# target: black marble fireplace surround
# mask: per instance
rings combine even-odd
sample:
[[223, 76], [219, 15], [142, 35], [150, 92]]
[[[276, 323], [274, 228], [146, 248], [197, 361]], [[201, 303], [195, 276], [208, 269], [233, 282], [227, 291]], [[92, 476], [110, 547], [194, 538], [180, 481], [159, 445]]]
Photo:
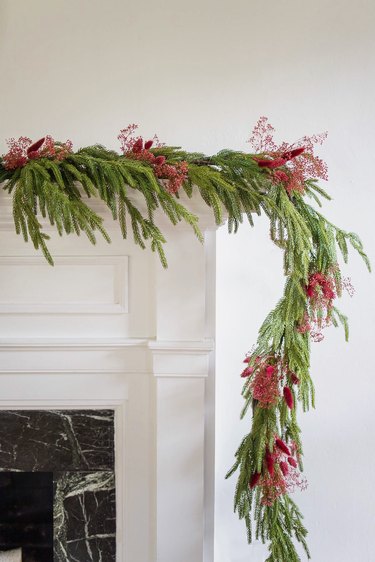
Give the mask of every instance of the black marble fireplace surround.
[[114, 460], [114, 410], [0, 410], [0, 550], [23, 547], [23, 562], [116, 562], [116, 514]]

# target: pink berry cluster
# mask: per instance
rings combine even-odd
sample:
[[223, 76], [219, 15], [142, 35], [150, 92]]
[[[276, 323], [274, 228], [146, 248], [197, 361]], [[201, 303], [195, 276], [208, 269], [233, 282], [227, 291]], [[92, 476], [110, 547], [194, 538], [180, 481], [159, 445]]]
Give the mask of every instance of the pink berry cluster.
[[241, 372], [241, 377], [247, 379], [246, 387], [247, 391], [251, 392], [252, 396], [261, 408], [271, 408], [277, 405], [282, 396], [289, 409], [294, 409], [294, 396], [290, 386], [299, 383], [299, 380], [295, 373], [290, 372], [280, 359], [269, 355], [263, 357], [258, 356], [254, 358], [251, 356], [245, 358], [244, 362], [247, 363], [247, 367]]
[[261, 502], [265, 505], [272, 505], [277, 498], [288, 493], [294, 492], [297, 486], [302, 490], [307, 487], [307, 482], [301, 475], [298, 469], [298, 464], [300, 456], [296, 442], [291, 442], [289, 447], [279, 436], [275, 435], [272, 452], [269, 447], [266, 449], [262, 472], [256, 472], [252, 474], [249, 484], [250, 490], [258, 486], [262, 489], [262, 497]]
[[310, 274], [305, 290], [308, 300], [307, 309], [303, 319], [298, 327], [298, 331], [302, 333], [309, 332], [312, 339], [316, 342], [322, 341], [324, 338], [322, 330], [331, 324], [331, 314], [334, 300], [342, 294], [342, 290], [345, 289], [351, 297], [354, 293], [354, 289], [349, 278], [342, 279], [340, 275], [338, 265], [330, 268], [327, 273], [317, 272]]
[[135, 124], [131, 124], [126, 128], [121, 130], [118, 138], [121, 143], [121, 150], [126, 157], [147, 162], [151, 165], [155, 175], [170, 193], [176, 193], [187, 179], [188, 171], [188, 164], [184, 161], [171, 164], [167, 163], [165, 156], [153, 154], [150, 150], [154, 144], [158, 149], [161, 145], [156, 135], [152, 140], [144, 141], [142, 137], [135, 137], [134, 132], [139, 127]]
[[69, 140], [63, 143], [57, 142], [49, 135], [44, 137], [33, 143], [32, 140], [27, 137], [21, 137], [17, 140], [12, 138], [7, 141], [9, 148], [8, 152], [3, 157], [4, 168], [8, 170], [14, 170], [17, 168], [21, 168], [27, 164], [30, 160], [36, 160], [39, 158], [50, 158], [58, 160], [63, 160], [73, 151], [73, 143]]
[[9, 149], [7, 153], [3, 157], [3, 165], [8, 170], [12, 170], [23, 167], [31, 160], [42, 158], [49, 158], [59, 160], [65, 159], [72, 151], [73, 144], [69, 139], [64, 143], [60, 143], [56, 141], [49, 135], [44, 137], [33, 143], [31, 139], [27, 137], [21, 137], [17, 140], [13, 138], [9, 139], [7, 142]]
[[275, 129], [268, 123], [268, 119], [263, 116], [258, 121], [254, 128], [249, 141], [256, 152], [263, 155], [254, 157], [259, 167], [268, 169], [270, 173], [270, 177], [273, 183], [280, 184], [284, 186], [288, 193], [297, 192], [303, 193], [305, 189], [305, 181], [309, 179], [328, 179], [328, 171], [327, 164], [320, 158], [314, 154], [315, 145], [321, 145], [327, 136], [327, 132], [319, 135], [305, 136], [296, 143], [296, 146], [284, 142], [278, 146], [275, 142], [273, 136]]

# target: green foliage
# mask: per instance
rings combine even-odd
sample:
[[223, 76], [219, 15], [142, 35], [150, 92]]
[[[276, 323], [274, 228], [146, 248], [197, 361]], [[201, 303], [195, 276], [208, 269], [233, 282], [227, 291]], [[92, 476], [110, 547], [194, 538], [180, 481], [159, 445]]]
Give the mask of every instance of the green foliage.
[[[189, 164], [188, 176], [182, 187], [189, 198], [197, 192], [211, 209], [218, 225], [227, 217], [229, 232], [236, 232], [244, 217], [253, 225], [253, 215], [264, 213], [270, 221], [270, 239], [283, 251], [285, 283], [282, 297], [260, 327], [256, 348], [248, 366], [254, 366], [254, 357], [271, 357], [279, 361], [298, 377], [298, 387], [291, 390], [295, 403], [300, 402], [304, 411], [314, 404], [314, 388], [310, 373], [310, 336], [298, 329], [305, 317], [308, 306], [306, 287], [310, 274], [333, 272], [338, 297], [341, 290], [340, 272], [337, 266], [337, 249], [347, 263], [350, 246], [356, 250], [370, 269], [370, 263], [356, 234], [339, 229], [306, 201], [307, 196], [320, 207], [322, 198], [330, 200], [329, 195], [312, 179], [305, 182], [304, 193], [288, 193], [282, 183], [276, 184], [268, 169], [261, 169], [250, 154], [226, 150], [210, 157], [197, 153], [188, 153], [174, 147], [162, 147], [151, 150], [154, 155], [163, 155], [170, 165], [185, 161]], [[99, 198], [108, 206], [114, 220], [118, 221], [122, 236], [126, 239], [130, 226], [134, 242], [144, 249], [149, 244], [152, 250], [158, 253], [163, 266], [168, 265], [164, 251], [165, 238], [156, 222], [156, 214], [161, 211], [174, 226], [182, 220], [190, 225], [198, 238], [202, 240], [197, 217], [181, 204], [179, 195], [172, 195], [155, 175], [152, 167], [147, 161], [130, 158], [96, 145], [69, 154], [61, 161], [44, 158], [29, 161], [21, 168], [6, 170], [0, 160], [0, 182], [13, 197], [13, 212], [16, 231], [42, 251], [51, 265], [53, 260], [47, 246], [48, 236], [44, 231], [41, 218], [50, 222], [59, 234], [84, 233], [93, 244], [99, 232], [109, 243], [109, 237], [103, 226], [103, 219], [90, 208], [92, 198]], [[281, 396], [277, 404], [267, 408], [260, 407], [245, 382], [243, 396], [245, 400], [242, 417], [252, 410], [251, 427], [236, 452], [234, 465], [226, 477], [238, 472], [234, 508], [245, 523], [249, 543], [254, 536], [269, 544], [268, 562], [296, 562], [300, 560], [293, 541], [300, 542], [309, 558], [302, 516], [297, 507], [287, 494], [281, 495], [270, 506], [262, 500], [262, 493], [259, 487], [250, 488], [249, 483], [254, 474], [265, 474], [265, 449], [272, 451], [276, 434], [294, 444], [298, 451], [299, 466], [302, 471], [302, 448], [296, 408], [289, 410]], [[330, 312], [330, 319], [335, 326], [342, 324], [348, 339], [348, 319], [334, 306]], [[141, 193], [141, 202], [133, 195]]]

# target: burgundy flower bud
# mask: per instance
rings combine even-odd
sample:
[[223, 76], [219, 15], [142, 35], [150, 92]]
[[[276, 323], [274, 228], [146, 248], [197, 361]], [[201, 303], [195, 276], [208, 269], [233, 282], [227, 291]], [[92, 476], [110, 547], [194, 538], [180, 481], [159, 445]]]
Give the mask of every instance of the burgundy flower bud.
[[289, 471], [289, 468], [287, 463], [283, 461], [281, 461], [279, 465], [284, 477], [286, 477]]
[[268, 472], [269, 472], [270, 476], [273, 476], [274, 474], [274, 457], [269, 450], [268, 448], [266, 451], [265, 458], [265, 460]]
[[300, 155], [305, 151], [305, 147], [298, 147], [300, 148], [293, 149], [291, 152], [291, 158], [294, 158]]
[[273, 174], [273, 178], [274, 177], [276, 181], [281, 182], [288, 182], [290, 178], [289, 177], [284, 171], [280, 170], [276, 170]]
[[142, 138], [138, 138], [140, 139], [137, 139], [132, 148], [132, 150], [134, 153], [138, 153], [142, 151], [143, 147], [143, 142]]
[[153, 140], [149, 140], [145, 142], [144, 146], [145, 150], [149, 150], [152, 146], [153, 144]]
[[246, 367], [241, 374], [241, 377], [244, 378], [248, 377], [253, 373], [254, 369], [253, 367]]
[[30, 151], [32, 152], [28, 152], [28, 157], [30, 160], [37, 159], [40, 157], [39, 152], [37, 151]]
[[165, 156], [160, 155], [155, 158], [155, 164], [160, 166], [164, 164], [166, 159]]
[[261, 474], [259, 473], [255, 473], [251, 476], [250, 480], [249, 485], [251, 489], [255, 487], [259, 481]]
[[30, 154], [39, 150], [44, 143], [45, 141], [45, 137], [43, 137], [31, 145], [27, 148], [27, 154], [30, 159]]
[[261, 167], [272, 169], [279, 167], [285, 164], [287, 160], [284, 158], [280, 157], [273, 160], [264, 159], [258, 160], [257, 161], [258, 165]]
[[305, 147], [298, 147], [300, 148], [293, 149], [289, 151], [284, 152], [281, 156], [283, 158], [287, 160], [290, 160], [298, 156], [304, 152], [305, 151]]
[[290, 373], [290, 376], [289, 374], [292, 384], [298, 385], [300, 381], [296, 374], [294, 373]]
[[292, 467], [297, 468], [297, 463], [295, 459], [289, 455], [288, 460], [289, 465], [294, 466]]
[[294, 403], [293, 396], [292, 392], [289, 387], [285, 386], [283, 390], [283, 393], [285, 401], [289, 409], [293, 409]]
[[284, 441], [279, 438], [276, 438], [275, 443], [278, 448], [287, 455], [290, 456], [291, 454], [290, 450], [284, 442]]

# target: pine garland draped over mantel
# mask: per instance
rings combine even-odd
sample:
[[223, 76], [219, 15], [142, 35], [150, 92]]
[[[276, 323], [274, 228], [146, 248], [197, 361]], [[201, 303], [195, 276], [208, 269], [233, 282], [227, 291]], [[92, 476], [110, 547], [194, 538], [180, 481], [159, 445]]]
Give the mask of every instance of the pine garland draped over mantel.
[[[297, 419], [297, 404], [305, 410], [314, 405], [314, 388], [310, 373], [310, 342], [322, 340], [325, 326], [343, 324], [348, 339], [347, 319], [333, 303], [345, 289], [352, 293], [350, 281], [341, 277], [337, 254], [338, 250], [347, 263], [349, 246], [353, 246], [371, 269], [357, 234], [344, 231], [327, 220], [320, 212], [321, 199], [331, 199], [317, 181], [327, 179], [327, 166], [314, 152], [315, 145], [323, 143], [326, 134], [306, 137], [294, 144], [275, 145], [273, 128], [263, 116], [255, 126], [250, 142], [254, 153], [226, 150], [209, 157], [161, 144], [156, 136], [146, 142], [134, 133], [138, 126], [130, 125], [119, 133], [121, 154], [97, 145], [73, 151], [71, 140], [61, 143], [47, 136], [34, 143], [26, 137], [8, 140], [9, 150], [0, 161], [0, 181], [13, 197], [13, 212], [16, 231], [42, 251], [49, 263], [54, 264], [48, 248], [48, 238], [38, 217], [49, 220], [59, 234], [84, 233], [93, 244], [98, 233], [109, 241], [102, 218], [90, 208], [89, 198], [99, 198], [107, 205], [126, 239], [130, 226], [135, 243], [144, 248], [148, 245], [159, 254], [162, 264], [168, 266], [164, 251], [165, 237], [154, 221], [154, 212], [160, 208], [174, 225], [183, 220], [191, 225], [198, 238], [202, 240], [197, 217], [179, 202], [181, 189], [190, 197], [199, 195], [212, 210], [217, 224], [222, 223], [224, 211], [228, 217], [229, 231], [237, 231], [245, 216], [252, 227], [254, 214], [265, 214], [270, 220], [270, 239], [284, 252], [284, 294], [261, 326], [256, 347], [245, 357], [242, 416], [248, 416], [249, 431], [236, 452], [234, 465], [227, 475], [238, 473], [234, 505], [239, 517], [245, 521], [249, 543], [254, 536], [269, 544], [268, 562], [296, 562], [300, 560], [295, 547], [295, 540], [302, 544], [306, 553], [310, 557], [301, 513], [290, 496], [296, 487], [304, 488], [306, 484], [302, 474], [302, 447]], [[143, 196], [147, 211], [142, 213], [130, 196], [136, 190]]]

